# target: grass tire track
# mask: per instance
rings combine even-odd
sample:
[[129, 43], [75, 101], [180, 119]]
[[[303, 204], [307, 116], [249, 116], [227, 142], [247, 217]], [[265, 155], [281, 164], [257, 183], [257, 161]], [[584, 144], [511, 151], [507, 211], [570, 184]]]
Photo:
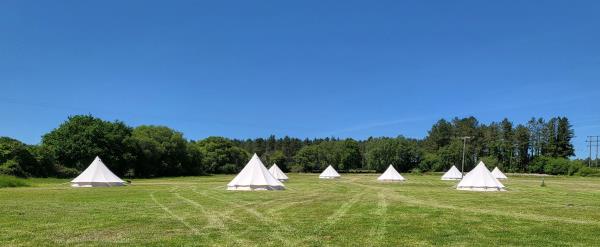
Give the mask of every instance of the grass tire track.
[[[248, 214], [256, 218], [260, 222], [264, 225], [272, 228], [274, 233], [274, 237], [278, 240], [285, 246], [296, 246], [296, 242], [283, 237], [282, 234], [281, 229], [285, 229], [288, 234], [292, 234], [295, 230], [286, 225], [284, 225], [265, 216], [261, 213], [257, 211], [253, 208], [249, 207], [251, 205], [239, 205], [231, 201], [228, 201], [213, 195], [210, 195], [208, 191], [203, 191], [206, 193], [202, 193], [193, 188], [193, 192], [216, 200], [233, 207], [240, 209], [244, 211]], [[273, 227], [274, 224], [277, 227]]]
[[183, 196], [179, 193], [175, 193], [175, 196], [196, 208], [200, 209], [207, 218], [209, 224], [201, 229], [211, 228], [212, 225], [217, 225], [216, 229], [219, 229], [219, 233], [224, 236], [227, 240], [228, 246], [232, 242], [239, 246], [243, 246], [248, 244], [248, 240], [241, 237], [240, 235], [244, 233], [236, 234], [232, 233], [225, 223], [220, 217], [225, 218], [235, 223], [239, 223], [240, 221], [229, 216], [229, 214], [214, 210], [208, 209], [198, 202]]
[[159, 202], [158, 201], [154, 196], [154, 192], [150, 192], [150, 196], [154, 203], [160, 207], [161, 209], [169, 215], [171, 219], [175, 219], [183, 225], [187, 227], [192, 233], [196, 235], [200, 234], [200, 231], [189, 223], [183, 218], [179, 216], [174, 213], [167, 207]]
[[[300, 245], [312, 245], [310, 246], [319, 245], [323, 244], [320, 243], [318, 237], [323, 235], [325, 229], [337, 223], [341, 218], [345, 216], [347, 212], [366, 192], [362, 191], [364, 192], [357, 193], [349, 200], [340, 205], [340, 206], [320, 224], [316, 228], [315, 226], [314, 234], [303, 239]], [[316, 243], [312, 243], [310, 242], [316, 241]], [[305, 243], [307, 240], [309, 243]]]

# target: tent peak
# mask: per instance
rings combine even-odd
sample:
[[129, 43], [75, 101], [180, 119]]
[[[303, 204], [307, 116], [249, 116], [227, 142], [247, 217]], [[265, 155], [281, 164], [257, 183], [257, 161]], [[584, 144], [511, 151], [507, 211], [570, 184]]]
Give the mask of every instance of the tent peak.
[[449, 170], [444, 173], [441, 179], [444, 180], [458, 180], [462, 179], [463, 176], [461, 172], [453, 165]]
[[332, 165], [329, 165], [319, 176], [319, 178], [330, 179], [335, 178], [339, 178], [340, 176], [338, 172], [334, 169]]
[[268, 171], [278, 180], [283, 182], [288, 180], [289, 179], [277, 165], [277, 164], [274, 163], [269, 169]]
[[382, 181], [401, 181], [405, 180], [404, 177], [399, 174], [392, 165], [390, 165], [383, 174], [378, 177], [377, 180]]

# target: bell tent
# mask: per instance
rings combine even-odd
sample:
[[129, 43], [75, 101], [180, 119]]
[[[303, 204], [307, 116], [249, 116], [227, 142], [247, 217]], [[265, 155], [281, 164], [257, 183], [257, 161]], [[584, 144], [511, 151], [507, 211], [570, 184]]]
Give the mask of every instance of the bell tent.
[[98, 156], [93, 161], [81, 174], [71, 181], [71, 187], [103, 187], [122, 186], [126, 184], [126, 182], [122, 180], [110, 171]]
[[276, 165], [278, 164], [273, 164], [269, 169], [268, 171], [278, 180], [283, 182], [288, 180], [288, 178], [286, 174]]
[[459, 190], [484, 191], [505, 191], [505, 186], [496, 179], [487, 168], [484, 163], [480, 161], [478, 165], [472, 170], [464, 176], [457, 186], [458, 191]]
[[462, 173], [455, 167], [457, 166], [452, 166], [446, 173], [445, 172], [441, 178], [441, 180], [460, 180], [462, 177]]
[[250, 160], [240, 172], [228, 185], [228, 190], [281, 190], [285, 189], [285, 186], [271, 174], [260, 160], [258, 156], [255, 153]]
[[492, 172], [491, 172], [493, 176], [497, 179], [501, 180], [502, 179], [507, 179], [507, 177], [503, 172], [498, 169], [498, 167], [495, 167]]
[[340, 174], [330, 165], [319, 175], [319, 178], [324, 179], [331, 179], [340, 178]]
[[390, 182], [397, 181], [404, 181], [405, 179], [404, 177], [399, 174], [395, 168], [391, 165], [390, 165], [383, 174], [378, 177], [377, 180], [382, 181], [392, 181]]

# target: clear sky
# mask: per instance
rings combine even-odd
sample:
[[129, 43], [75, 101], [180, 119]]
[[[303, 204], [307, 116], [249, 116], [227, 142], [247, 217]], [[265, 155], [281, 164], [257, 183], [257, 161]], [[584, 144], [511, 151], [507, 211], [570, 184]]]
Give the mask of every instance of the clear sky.
[[586, 156], [585, 135], [600, 135], [600, 1], [279, 1], [78, 1], [38, 1], [4, 0], [0, 2], [0, 136], [10, 136], [31, 144], [38, 143], [42, 135], [56, 127], [70, 115], [90, 113], [107, 120], [120, 119], [133, 126], [144, 124], [166, 125], [182, 132], [191, 140], [217, 135], [235, 138], [247, 138], [288, 135], [303, 138], [335, 136], [361, 139], [370, 136], [404, 136], [422, 138], [437, 119], [474, 115], [484, 124], [508, 118], [520, 124], [533, 117], [568, 116], [575, 127], [577, 156]]

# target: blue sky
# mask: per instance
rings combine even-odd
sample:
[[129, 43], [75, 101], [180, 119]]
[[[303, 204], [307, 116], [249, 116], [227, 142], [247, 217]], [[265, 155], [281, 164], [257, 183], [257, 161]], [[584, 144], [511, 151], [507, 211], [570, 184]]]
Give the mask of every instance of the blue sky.
[[510, 1], [342, 1], [198, 1], [34, 1], [6, 0], [0, 2], [0, 133], [32, 144], [71, 115], [89, 113], [107, 120], [122, 120], [133, 126], [144, 124], [166, 125], [181, 131], [191, 140], [213, 135], [242, 138], [290, 135], [303, 138], [334, 136], [359, 138], [402, 135], [421, 138], [437, 119], [473, 115], [484, 123], [508, 118], [520, 124], [532, 117], [568, 116], [575, 127], [577, 156], [586, 156], [585, 136], [600, 134], [600, 15], [600, 1]]

